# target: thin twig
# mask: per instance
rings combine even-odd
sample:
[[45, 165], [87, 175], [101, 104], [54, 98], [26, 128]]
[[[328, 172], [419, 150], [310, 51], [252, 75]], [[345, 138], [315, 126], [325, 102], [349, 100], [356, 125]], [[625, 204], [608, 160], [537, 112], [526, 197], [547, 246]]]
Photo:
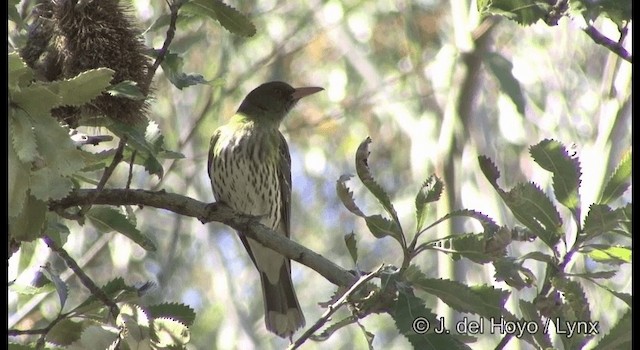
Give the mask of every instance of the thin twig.
[[183, 3], [183, 0], [174, 0], [172, 2], [167, 1], [170, 11], [170, 23], [166, 33], [166, 37], [162, 47], [159, 51], [154, 63], [150, 68], [148, 74], [147, 85], [147, 89], [150, 85], [152, 80], [155, 73], [159, 67], [169, 51], [169, 47], [175, 35], [176, 29], [176, 24], [179, 10]]
[[[113, 173], [118, 164], [122, 161], [123, 157], [124, 148], [127, 140], [126, 137], [120, 139], [117, 149], [110, 164], [105, 170], [97, 186], [96, 187], [96, 191], [94, 195], [94, 198], [98, 196], [100, 192], [104, 189], [106, 183]], [[92, 205], [92, 201], [89, 201], [89, 203], [83, 206], [77, 215], [81, 217], [90, 209]]]
[[59, 246], [49, 236], [44, 236], [43, 239], [46, 244], [64, 260], [66, 264], [77, 276], [81, 282], [91, 293], [108, 307], [115, 320], [119, 314], [119, 309], [115, 302], [108, 297], [84, 272], [75, 261], [63, 248]]
[[130, 189], [130, 185], [132, 180], [133, 170], [133, 168], [137, 152], [137, 151], [135, 148], [132, 152], [130, 162], [128, 177], [125, 188], [128, 189]]
[[583, 29], [587, 35], [592, 38], [594, 42], [607, 48], [622, 58], [632, 64], [632, 55], [622, 46], [622, 42], [617, 42], [612, 40], [605, 36], [601, 33], [594, 27], [592, 25], [588, 25], [587, 27]]
[[628, 28], [629, 22], [625, 22], [624, 26], [620, 27], [619, 26], [620, 37], [617, 44], [622, 45], [628, 34]]
[[347, 300], [351, 295], [355, 293], [360, 287], [373, 278], [376, 277], [385, 265], [383, 263], [374, 271], [362, 277], [351, 286], [338, 300], [328, 307], [328, 308], [321, 317], [294, 342], [286, 349], [290, 350], [297, 349], [330, 319], [331, 315], [337, 311]]
[[[9, 327], [13, 327], [29, 316], [30, 313], [39, 306], [46, 297], [54, 291], [50, 291], [34, 295], [31, 299], [27, 300], [15, 313], [9, 316], [8, 321]], [[106, 234], [97, 239], [78, 261], [78, 265], [82, 267], [90, 263], [110, 240], [113, 235], [111, 234]], [[68, 281], [74, 274], [69, 268], [59, 276], [64, 282]]]
[[47, 328], [43, 328], [45, 329], [29, 329], [25, 330], [13, 329], [8, 329], [8, 336], [32, 335], [47, 333], [49, 329]]

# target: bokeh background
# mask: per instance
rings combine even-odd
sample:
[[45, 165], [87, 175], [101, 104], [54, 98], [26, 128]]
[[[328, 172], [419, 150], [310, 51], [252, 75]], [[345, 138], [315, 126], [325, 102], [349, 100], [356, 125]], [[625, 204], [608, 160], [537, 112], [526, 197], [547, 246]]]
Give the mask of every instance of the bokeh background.
[[[527, 27], [503, 19], [486, 26], [475, 9], [475, 2], [427, 0], [415, 1], [367, 0], [286, 2], [281, 0], [227, 2], [250, 17], [258, 31], [251, 39], [233, 35], [209, 18], [181, 17], [171, 50], [184, 58], [184, 72], [201, 75], [212, 83], [177, 90], [159, 69], [149, 117], [159, 125], [169, 149], [184, 153], [185, 159], [165, 161], [165, 178], [151, 177], [140, 168], [135, 169], [132, 188], [162, 189], [209, 202], [214, 201], [206, 169], [209, 136], [234, 113], [244, 96], [263, 81], [284, 80], [294, 86], [322, 86], [326, 90], [300, 102], [281, 126], [291, 148], [293, 185], [292, 238], [347, 269], [356, 269], [344, 245], [343, 235], [353, 231], [357, 235], [360, 258], [357, 268], [368, 272], [383, 263], [399, 265], [402, 254], [391, 239], [374, 239], [363, 222], [343, 208], [335, 193], [335, 182], [343, 174], [355, 174], [354, 159], [357, 146], [368, 136], [372, 137], [370, 165], [377, 179], [390, 194], [407, 231], [415, 226], [413, 201], [421, 182], [434, 173], [446, 182], [447, 198], [430, 212], [430, 221], [453, 209], [475, 209], [493, 218], [500, 224], [517, 225], [479, 169], [477, 155], [491, 157], [502, 172], [501, 185], [509, 189], [519, 181], [534, 181], [552, 196], [550, 174], [537, 166], [528, 154], [528, 147], [548, 137], [562, 142], [578, 155], [582, 168], [582, 213], [596, 199], [604, 180], [631, 145], [631, 64], [593, 42], [580, 28], [581, 22], [564, 18], [553, 28], [541, 22]], [[72, 225], [66, 249], [100, 285], [120, 275], [129, 283], [156, 282], [156, 288], [145, 297], [149, 302], [174, 301], [188, 304], [197, 312], [190, 349], [281, 349], [288, 343], [265, 332], [259, 278], [235, 233], [219, 223], [208, 224], [152, 208], [137, 208], [137, 227], [154, 238], [160, 249], [150, 254], [119, 234], [100, 235], [89, 225]], [[427, 252], [416, 261], [429, 276], [451, 278], [471, 284], [487, 283], [504, 288], [508, 286], [492, 281], [492, 271], [464, 260], [452, 262], [447, 255]], [[309, 326], [325, 311], [317, 304], [330, 298], [336, 287], [310, 269], [293, 262], [293, 279]], [[132, 15], [140, 24], [147, 44], [159, 49], [165, 38], [166, 26], [151, 26], [168, 9], [164, 1], [131, 1]], [[9, 277], [26, 279], [47, 261], [64, 267], [42, 242], [27, 244], [9, 260]], [[42, 316], [54, 318], [58, 300], [52, 293], [41, 303], [9, 296], [9, 322], [29, 325]], [[522, 114], [485, 63], [491, 54], [499, 54], [511, 62], [526, 101]], [[371, 315], [360, 323], [375, 336], [375, 349], [402, 349], [410, 346], [387, 315]], [[619, 317], [620, 303], [590, 284], [584, 285], [593, 315], [605, 333]], [[344, 328], [324, 342], [305, 344], [304, 349], [367, 349], [367, 343], [358, 325]], [[355, 179], [348, 182], [365, 213], [382, 212], [375, 200]], [[474, 222], [462, 221], [427, 232], [429, 237], [479, 229]], [[631, 294], [631, 267], [621, 269], [609, 288]], [[129, 169], [121, 164], [107, 186], [123, 187]], [[475, 349], [493, 348], [501, 337], [488, 334], [471, 346]], [[433, 299], [427, 304], [452, 321], [462, 318]], [[515, 257], [543, 245], [513, 244], [508, 252]], [[605, 19], [595, 23], [603, 33], [616, 38], [616, 27]], [[513, 297], [529, 299], [535, 295], [533, 288], [523, 288], [506, 303], [513, 310]], [[560, 211], [571, 236], [575, 227], [567, 211]], [[69, 279], [75, 293], [85, 292], [74, 278]], [[542, 280], [540, 265], [526, 265]], [[513, 339], [510, 345], [526, 349], [530, 346]], [[18, 275], [18, 266], [29, 266]], [[333, 319], [347, 315], [341, 310]], [[589, 262], [576, 260], [577, 267]]]

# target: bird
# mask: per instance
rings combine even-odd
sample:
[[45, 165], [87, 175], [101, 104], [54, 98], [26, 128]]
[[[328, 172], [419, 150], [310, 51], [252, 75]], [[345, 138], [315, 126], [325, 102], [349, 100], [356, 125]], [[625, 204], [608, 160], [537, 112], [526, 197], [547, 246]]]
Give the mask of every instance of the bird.
[[[256, 217], [263, 224], [279, 234], [290, 237], [291, 192], [291, 159], [288, 145], [279, 127], [284, 118], [300, 99], [325, 89], [318, 87], [294, 87], [282, 81], [271, 81], [258, 86], [247, 95], [229, 121], [215, 130], [211, 138], [208, 157], [208, 172], [215, 200], [225, 204], [238, 213]], [[258, 272], [262, 288], [265, 324], [267, 330], [283, 338], [291, 338], [294, 332], [305, 325], [305, 320], [292, 283], [290, 260], [277, 252], [248, 237], [242, 232], [237, 233]]]

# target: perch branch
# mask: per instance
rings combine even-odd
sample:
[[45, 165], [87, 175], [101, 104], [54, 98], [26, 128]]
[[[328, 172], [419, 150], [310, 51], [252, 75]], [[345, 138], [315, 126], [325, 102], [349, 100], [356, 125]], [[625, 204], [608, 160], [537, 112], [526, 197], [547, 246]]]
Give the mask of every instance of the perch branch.
[[245, 232], [246, 236], [255, 240], [287, 257], [300, 263], [316, 271], [332, 283], [340, 286], [349, 287], [358, 280], [355, 275], [309, 249], [277, 233], [258, 222], [256, 218], [241, 215], [224, 205], [216, 203], [209, 204], [184, 196], [167, 192], [163, 190], [159, 191], [112, 189], [105, 189], [98, 191], [91, 189], [82, 189], [71, 192], [65, 199], [50, 202], [49, 210], [58, 210], [76, 206], [81, 206], [89, 204], [118, 206], [123, 205], [140, 205], [163, 209], [182, 215], [196, 218], [203, 223], [218, 222], [225, 224], [238, 231]]

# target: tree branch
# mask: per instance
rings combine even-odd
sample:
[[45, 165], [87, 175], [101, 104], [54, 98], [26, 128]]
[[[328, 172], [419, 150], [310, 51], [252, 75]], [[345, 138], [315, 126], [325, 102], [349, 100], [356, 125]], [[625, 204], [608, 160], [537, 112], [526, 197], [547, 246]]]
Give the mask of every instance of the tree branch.
[[374, 271], [366, 275], [359, 278], [338, 300], [328, 307], [324, 314], [306, 331], [294, 342], [286, 350], [292, 350], [297, 349], [318, 330], [327, 322], [329, 321], [332, 314], [339, 309], [342, 305], [347, 303], [347, 299], [353, 294], [362, 286], [371, 279], [378, 276], [380, 272], [385, 265], [383, 263]]
[[119, 313], [119, 309], [115, 302], [108, 297], [83, 271], [72, 257], [61, 247], [56, 244], [54, 240], [47, 236], [44, 236], [43, 239], [46, 244], [63, 259], [68, 267], [74, 272], [81, 282], [91, 293], [108, 307], [114, 319], [118, 317]]
[[594, 27], [592, 25], [588, 25], [584, 30], [587, 35], [592, 38], [594, 42], [607, 48], [622, 58], [632, 64], [632, 55], [623, 47], [621, 42], [617, 42], [610, 39], [601, 33]]
[[105, 189], [98, 191], [91, 189], [82, 189], [71, 192], [66, 198], [49, 203], [49, 210], [59, 210], [75, 206], [81, 206], [89, 204], [118, 206], [119, 205], [141, 205], [168, 210], [177, 214], [196, 218], [203, 223], [218, 222], [225, 224], [238, 231], [245, 232], [246, 236], [255, 240], [287, 257], [300, 263], [316, 271], [332, 283], [341, 286], [348, 287], [357, 281], [356, 275], [335, 264], [331, 261], [259, 223], [255, 217], [246, 216], [236, 213], [230, 208], [220, 203], [206, 203], [184, 196], [167, 192], [163, 190], [159, 191], [112, 189]]
[[180, 8], [183, 4], [183, 0], [175, 0], [171, 2], [167, 1], [170, 11], [170, 23], [166, 33], [166, 37], [162, 47], [158, 52], [156, 59], [153, 64], [150, 68], [148, 74], [148, 79], [146, 83], [145, 89], [148, 89], [157, 70], [166, 56], [169, 51], [169, 47], [175, 35], [178, 12]]

